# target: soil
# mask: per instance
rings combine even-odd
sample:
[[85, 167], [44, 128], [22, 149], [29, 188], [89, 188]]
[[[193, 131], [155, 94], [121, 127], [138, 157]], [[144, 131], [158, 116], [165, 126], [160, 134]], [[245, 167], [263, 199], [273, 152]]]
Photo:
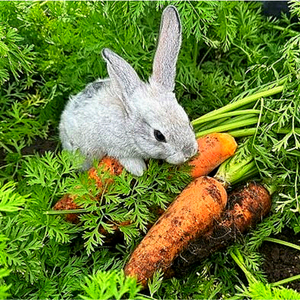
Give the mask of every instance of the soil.
[[[263, 269], [267, 277], [269, 283], [275, 282], [300, 274], [300, 252], [296, 249], [275, 243], [268, 242], [264, 242], [259, 250], [263, 257], [264, 258]], [[47, 151], [54, 151], [58, 148], [57, 139], [49, 139], [45, 140], [38, 137], [35, 142], [33, 142], [31, 146], [25, 147], [22, 151], [23, 156], [38, 153], [42, 155]], [[295, 235], [293, 231], [286, 228], [283, 232], [273, 237], [279, 239], [293, 243], [300, 246], [300, 234]], [[285, 287], [294, 289], [300, 292], [300, 280], [296, 280], [284, 285]], [[5, 164], [5, 152], [0, 148], [0, 165]]]
[[[271, 242], [264, 242], [260, 248], [260, 252], [264, 258], [263, 269], [267, 277], [269, 283], [276, 282], [300, 274], [300, 254], [299, 250], [283, 245]], [[283, 232], [273, 237], [275, 238], [295, 244], [300, 246], [300, 234], [295, 235], [293, 231], [288, 229], [284, 229]], [[285, 287], [290, 288], [296, 290], [300, 293], [300, 280], [296, 280], [291, 282], [284, 285]]]

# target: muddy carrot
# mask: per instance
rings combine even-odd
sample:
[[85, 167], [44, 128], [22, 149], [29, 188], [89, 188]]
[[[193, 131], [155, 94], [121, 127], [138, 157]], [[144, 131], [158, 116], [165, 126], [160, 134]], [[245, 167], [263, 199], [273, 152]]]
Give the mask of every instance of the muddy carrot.
[[237, 239], [245, 232], [252, 228], [266, 216], [270, 210], [271, 206], [271, 196], [267, 189], [261, 185], [254, 182], [252, 182], [228, 194], [228, 203], [226, 209], [222, 215], [221, 221], [215, 223], [209, 232], [191, 242], [186, 250], [174, 262], [172, 269], [175, 273], [182, 275], [187, 272], [192, 265], [207, 257], [212, 253], [225, 247], [232, 243]]
[[[117, 159], [109, 157], [105, 157], [99, 162], [99, 167], [104, 168], [101, 170], [105, 171], [109, 171], [110, 175], [116, 176], [121, 174], [123, 170], [123, 166], [119, 163]], [[89, 178], [94, 179], [98, 188], [101, 190], [103, 186], [103, 179], [97, 172], [96, 168], [92, 167], [88, 172]], [[113, 182], [113, 178], [110, 178], [105, 181], [105, 184], [109, 184]]]
[[[116, 159], [109, 157], [105, 157], [100, 161], [99, 166], [103, 172], [109, 171], [110, 175], [114, 176], [120, 175], [123, 170], [122, 166]], [[81, 209], [75, 202], [76, 195], [66, 194], [57, 202], [53, 208], [55, 210], [70, 210]], [[97, 172], [96, 168], [92, 167], [88, 172], [89, 178], [95, 180], [96, 185], [99, 190], [100, 195], [104, 185], [111, 184], [114, 180], [111, 178], [107, 178], [104, 180], [101, 175]], [[79, 220], [77, 213], [69, 213], [65, 215], [66, 221], [73, 223], [77, 223]]]
[[148, 232], [142, 241], [134, 251], [129, 261], [125, 267], [125, 274], [134, 277], [145, 287], [148, 281], [153, 275], [156, 270], [160, 269], [164, 272], [169, 268], [173, 261], [188, 245], [190, 241], [210, 230], [216, 220], [218, 220], [227, 202], [227, 194], [221, 183], [210, 177], [203, 176], [196, 179], [187, 186], [168, 208]]
[[228, 158], [232, 156], [235, 152], [237, 148], [237, 144], [232, 136], [226, 133], [212, 133], [205, 136], [201, 137], [197, 139], [198, 147], [198, 153], [189, 163], [192, 167], [191, 174], [193, 178], [198, 178], [196, 177], [207, 175], [216, 168]]

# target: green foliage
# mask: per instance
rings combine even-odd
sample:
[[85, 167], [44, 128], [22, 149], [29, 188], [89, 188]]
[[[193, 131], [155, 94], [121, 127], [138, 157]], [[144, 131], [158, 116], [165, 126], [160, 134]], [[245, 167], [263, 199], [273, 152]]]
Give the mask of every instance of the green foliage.
[[241, 293], [237, 295], [240, 297], [246, 297], [255, 300], [261, 299], [292, 300], [299, 299], [299, 293], [291, 289], [283, 288], [284, 287], [279, 288], [273, 287], [272, 286], [268, 284], [266, 285], [261, 282], [255, 282], [257, 283], [250, 284], [250, 286]]
[[[158, 216], [156, 212], [159, 208], [165, 208], [186, 185], [191, 180], [185, 168], [171, 167], [167, 163], [161, 164], [158, 161], [150, 160], [148, 166], [148, 171], [142, 176], [138, 178], [124, 171], [114, 179], [114, 184], [108, 185], [104, 183], [109, 180], [111, 176], [98, 167], [97, 170], [98, 177], [102, 179], [105, 192], [101, 194], [97, 188], [94, 180], [87, 179], [86, 176], [80, 176], [79, 181], [75, 181], [70, 189], [71, 194], [76, 193], [77, 197], [74, 201], [88, 213], [81, 215], [80, 219], [82, 223], [83, 237], [86, 240], [84, 244], [88, 254], [95, 251], [95, 247], [103, 245], [105, 238], [100, 229], [104, 229], [108, 233], [113, 234], [116, 229], [114, 224], [121, 224], [118, 228], [124, 235], [124, 240], [128, 246], [135, 244], [140, 240], [141, 232], [147, 232], [147, 225], [154, 223]], [[131, 224], [122, 226], [122, 221]]]
[[1, 194], [0, 203], [0, 211], [3, 212], [13, 212], [21, 209], [21, 207], [26, 201], [26, 197], [22, 196], [17, 193], [14, 192], [15, 187], [15, 183], [11, 182], [9, 182], [0, 188], [0, 196]]
[[23, 37], [19, 35], [18, 30], [10, 27], [5, 24], [0, 26], [0, 54], [1, 62], [0, 69], [1, 67], [0, 76], [0, 84], [2, 84], [10, 79], [11, 73], [16, 81], [20, 78], [20, 73], [24, 73], [27, 75], [32, 72], [31, 62], [33, 58], [32, 51], [33, 45], [26, 46], [21, 42], [24, 40]]
[[10, 287], [5, 284], [3, 278], [9, 275], [11, 273], [6, 269], [2, 268], [1, 270], [0, 268], [0, 298], [3, 299], [7, 299], [9, 295], [10, 295], [8, 291]]
[[83, 289], [86, 295], [80, 295], [81, 298], [85, 300], [92, 299], [124, 299], [124, 297], [127, 299], [150, 299], [138, 293], [141, 289], [141, 287], [137, 285], [135, 278], [125, 277], [125, 276], [123, 271], [114, 271], [108, 272], [102, 271], [98, 271], [97, 273], [85, 279], [85, 285], [83, 285]]
[[[129, 298], [186, 299], [229, 298], [235, 296], [257, 299], [266, 297], [290, 299], [298, 297], [297, 293], [269, 286], [261, 270], [261, 257], [256, 253], [264, 238], [277, 233], [287, 226], [296, 232], [300, 232], [299, 209], [299, 132], [300, 122], [299, 91], [300, 47], [299, 21], [292, 22], [286, 15], [280, 20], [264, 18], [261, 14], [261, 3], [245, 1], [173, 1], [181, 16], [183, 28], [183, 42], [179, 57], [176, 87], [177, 98], [192, 119], [263, 89], [269, 84], [285, 78], [284, 91], [278, 95], [266, 97], [256, 103], [255, 109], [260, 110], [261, 123], [250, 142], [249, 150], [253, 156], [261, 178], [276, 179], [279, 189], [273, 198], [272, 214], [228, 251], [216, 254], [201, 263], [187, 277], [165, 280], [157, 273], [148, 292], [141, 291], [134, 280], [125, 278], [122, 269], [133, 249], [145, 233], [148, 225], [157, 219], [157, 209], [166, 207], [190, 180], [186, 170], [151, 160], [147, 172], [139, 179], [125, 172], [113, 180], [114, 184], [106, 185], [104, 181], [112, 177], [97, 166], [106, 190], [102, 194], [87, 174], [78, 172], [82, 159], [79, 154], [71, 154], [60, 150], [57, 131], [60, 114], [69, 96], [78, 92], [90, 81], [107, 76], [106, 64], [101, 57], [101, 48], [110, 47], [131, 63], [144, 81], [150, 76], [162, 9], [170, 1], [45, 1], [1, 1], [0, 6], [0, 116], [0, 215], [0, 298], [61, 299]], [[52, 207], [66, 192], [76, 196], [76, 202], [80, 207], [79, 224], [75, 225], [65, 221], [64, 212], [53, 214]], [[240, 254], [238, 258], [257, 281], [244, 288], [236, 263], [228, 253], [236, 253], [236, 248]], [[122, 238], [110, 246], [106, 233], [116, 233], [117, 227]], [[290, 1], [292, 16], [300, 16], [299, 1]], [[58, 146], [50, 152], [43, 139], [53, 140]], [[41, 149], [41, 154], [33, 153], [32, 149]]]

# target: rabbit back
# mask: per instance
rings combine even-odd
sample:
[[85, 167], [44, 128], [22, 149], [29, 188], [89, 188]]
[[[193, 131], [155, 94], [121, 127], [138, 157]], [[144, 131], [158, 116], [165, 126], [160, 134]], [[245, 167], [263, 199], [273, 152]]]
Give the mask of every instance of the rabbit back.
[[100, 159], [105, 155], [118, 156], [121, 149], [124, 153], [124, 142], [120, 143], [119, 139], [127, 142], [127, 129], [124, 108], [121, 102], [115, 97], [111, 97], [111, 93], [109, 87], [110, 79], [98, 80], [90, 84], [81, 92], [76, 95], [71, 97], [62, 114], [59, 127], [60, 137], [63, 148], [72, 151], [79, 149], [83, 155], [87, 156], [90, 163], [86, 162], [88, 168], [93, 159]]

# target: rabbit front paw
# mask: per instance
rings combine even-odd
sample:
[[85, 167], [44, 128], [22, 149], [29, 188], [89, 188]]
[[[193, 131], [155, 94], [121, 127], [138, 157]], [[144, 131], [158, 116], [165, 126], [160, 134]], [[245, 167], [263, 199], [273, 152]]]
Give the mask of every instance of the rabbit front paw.
[[145, 163], [143, 159], [135, 158], [122, 158], [118, 160], [124, 167], [127, 171], [136, 176], [142, 176], [143, 173], [146, 169], [147, 168]]

